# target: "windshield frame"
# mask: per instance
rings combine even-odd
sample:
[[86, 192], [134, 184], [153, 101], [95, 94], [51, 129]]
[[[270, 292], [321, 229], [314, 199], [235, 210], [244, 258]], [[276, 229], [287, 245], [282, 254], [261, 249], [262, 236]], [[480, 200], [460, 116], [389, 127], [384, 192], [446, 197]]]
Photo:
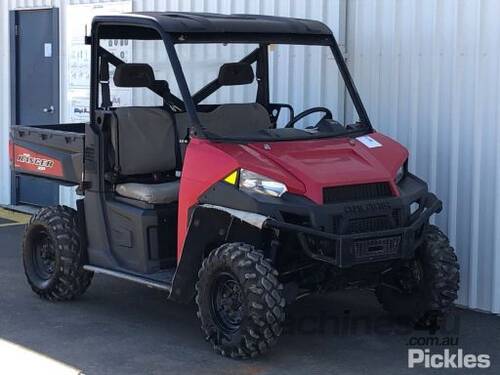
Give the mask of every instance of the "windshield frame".
[[[170, 35], [174, 44], [215, 44], [219, 43], [250, 44], [257, 44], [261, 47], [266, 47], [273, 44], [282, 44], [302, 46], [325, 46], [330, 48], [343, 81], [359, 117], [359, 123], [364, 125], [364, 129], [354, 129], [351, 131], [348, 130], [340, 136], [348, 136], [349, 134], [368, 133], [374, 132], [370, 120], [348, 68], [334, 35], [282, 35], [264, 34], [242, 35], [236, 34], [232, 35], [211, 33], [210, 35], [195, 33], [190, 34], [170, 33]], [[262, 141], [264, 140], [259, 138], [245, 137], [217, 136], [204, 128], [195, 112], [192, 120], [200, 125], [198, 136], [212, 140], [220, 141], [241, 142]], [[282, 140], [316, 139], [321, 138], [339, 137], [339, 135], [323, 134], [318, 135], [304, 134], [304, 137], [294, 137], [290, 139], [287, 138]], [[269, 82], [269, 74], [266, 66], [263, 79], [268, 92]], [[193, 99], [195, 95], [190, 92], [189, 96]], [[203, 87], [196, 92], [203, 91]], [[268, 104], [270, 98], [266, 98]], [[266, 64], [270, 63], [268, 58]], [[180, 63], [183, 74], [182, 63]], [[198, 104], [194, 102], [195, 107]]]
[[[347, 66], [342, 53], [333, 34], [292, 34], [244, 33], [200, 33], [196, 32], [186, 33], [174, 33], [166, 31], [156, 23], [146, 17], [133, 19], [126, 17], [101, 18], [95, 17], [92, 25], [91, 48], [92, 53], [91, 64], [91, 123], [93, 122], [95, 111], [98, 107], [98, 76], [99, 40], [106, 37], [106, 32], [117, 33], [113, 36], [119, 39], [122, 35], [126, 38], [142, 40], [153, 39], [161, 39], [166, 49], [184, 103], [184, 107], [192, 123], [191, 136], [222, 142], [235, 142], [242, 143], [267, 140], [257, 138], [229, 137], [220, 137], [207, 130], [200, 121], [196, 111], [196, 105], [188, 86], [182, 66], [175, 48], [175, 44], [209, 44], [222, 43], [257, 44], [262, 47], [272, 44], [281, 44], [311, 46], [326, 46], [330, 48], [342, 78], [356, 110], [363, 128], [356, 128], [341, 134], [328, 134], [312, 135], [304, 132], [304, 137], [293, 137], [293, 139], [272, 139], [266, 141], [278, 141], [341, 137], [345, 137], [351, 134], [370, 133], [374, 131], [369, 118]], [[269, 86], [269, 72], [266, 68], [263, 74], [268, 88]], [[123, 31], [129, 29], [129, 33], [125, 36]], [[144, 35], [137, 32], [138, 30], [145, 31]], [[269, 90], [264, 94], [269, 96]], [[266, 65], [270, 62], [267, 57]], [[107, 31], [106, 26], [111, 27]]]

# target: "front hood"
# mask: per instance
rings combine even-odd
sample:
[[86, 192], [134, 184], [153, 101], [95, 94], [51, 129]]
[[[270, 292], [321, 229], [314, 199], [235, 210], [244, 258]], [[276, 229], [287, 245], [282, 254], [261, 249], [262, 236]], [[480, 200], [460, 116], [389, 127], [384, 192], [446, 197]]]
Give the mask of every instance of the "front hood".
[[340, 139], [321, 139], [301, 141], [265, 142], [254, 143], [246, 146], [240, 145], [239, 152], [230, 152], [237, 159], [242, 168], [246, 168], [286, 184], [290, 192], [306, 196], [320, 205], [323, 200], [322, 194], [323, 188], [327, 187], [388, 181], [397, 195], [397, 190], [393, 182], [397, 170], [409, 156], [407, 150], [397, 142], [379, 133], [372, 133], [369, 137], [379, 143], [378, 147], [371, 148], [357, 139], [344, 138]]

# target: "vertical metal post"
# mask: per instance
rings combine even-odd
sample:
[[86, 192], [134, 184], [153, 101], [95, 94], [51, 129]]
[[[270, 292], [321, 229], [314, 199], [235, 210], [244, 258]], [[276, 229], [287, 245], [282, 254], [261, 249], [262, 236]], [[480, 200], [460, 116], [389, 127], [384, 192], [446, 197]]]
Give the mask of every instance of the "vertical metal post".
[[[347, 22], [348, 24], [347, 17], [348, 0], [339, 0], [339, 27], [338, 44], [343, 56], [346, 63], [348, 65], [347, 44]], [[347, 90], [345, 82], [341, 80], [343, 86], [338, 89], [343, 91], [339, 92], [338, 105], [337, 107], [342, 111], [341, 115], [343, 125], [344, 123], [345, 125], [348, 117], [347, 112], [348, 107], [346, 104], [349, 99], [349, 94]]]
[[[17, 72], [16, 66], [17, 46], [17, 39], [19, 34], [19, 30], [17, 24], [17, 14], [15, 10], [11, 10], [9, 13], [9, 25], [10, 57], [10, 121], [9, 128], [17, 123], [17, 94], [16, 90]], [[17, 179], [14, 171], [11, 166], [10, 177], [10, 181], [11, 191], [10, 202], [13, 206], [17, 203], [18, 187]]]

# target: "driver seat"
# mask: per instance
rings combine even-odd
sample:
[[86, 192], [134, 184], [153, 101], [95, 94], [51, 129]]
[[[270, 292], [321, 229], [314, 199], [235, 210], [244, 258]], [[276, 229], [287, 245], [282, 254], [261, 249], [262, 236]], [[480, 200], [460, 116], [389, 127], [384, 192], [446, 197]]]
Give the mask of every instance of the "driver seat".
[[[178, 201], [179, 185], [179, 179], [173, 176], [178, 163], [177, 147], [178, 139], [173, 117], [166, 109], [159, 107], [120, 107], [114, 109], [111, 124], [111, 138], [115, 156], [115, 168], [119, 174], [127, 180], [141, 181], [137, 176], [151, 175], [158, 173], [171, 172], [171, 181], [159, 183], [126, 182], [115, 184], [115, 191], [119, 196], [152, 204], [166, 204]], [[161, 83], [164, 81], [156, 81], [151, 66], [144, 64], [122, 64], [115, 69], [114, 82], [117, 87], [150, 87]], [[169, 86], [164, 82], [165, 91]]]

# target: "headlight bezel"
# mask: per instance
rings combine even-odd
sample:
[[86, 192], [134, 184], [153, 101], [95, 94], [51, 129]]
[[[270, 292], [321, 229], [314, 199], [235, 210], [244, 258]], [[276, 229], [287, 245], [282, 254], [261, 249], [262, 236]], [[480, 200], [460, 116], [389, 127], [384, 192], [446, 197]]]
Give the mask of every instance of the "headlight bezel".
[[397, 186], [406, 176], [407, 174], [407, 168], [408, 160], [406, 160], [398, 169], [394, 178], [394, 181]]
[[288, 190], [286, 184], [275, 180], [271, 178], [249, 170], [240, 167], [238, 175], [238, 183], [237, 185], [240, 191], [252, 194], [261, 194], [267, 196], [278, 198], [282, 197]]

